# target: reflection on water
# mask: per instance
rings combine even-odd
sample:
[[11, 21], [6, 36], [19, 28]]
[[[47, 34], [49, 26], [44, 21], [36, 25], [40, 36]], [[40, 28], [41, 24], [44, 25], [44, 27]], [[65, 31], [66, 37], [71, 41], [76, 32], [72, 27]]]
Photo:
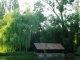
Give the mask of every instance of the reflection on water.
[[21, 57], [0, 57], [0, 60], [80, 60], [80, 57], [67, 58], [33, 58]]
[[74, 60], [74, 58], [45, 58], [43, 59], [37, 59], [40, 60]]

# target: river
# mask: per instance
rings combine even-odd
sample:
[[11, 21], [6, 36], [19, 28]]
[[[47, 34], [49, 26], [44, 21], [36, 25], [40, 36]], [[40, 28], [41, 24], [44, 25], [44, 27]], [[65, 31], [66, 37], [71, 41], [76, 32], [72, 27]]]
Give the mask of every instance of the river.
[[55, 58], [34, 58], [22, 57], [0, 57], [0, 60], [80, 60], [80, 57], [76, 57], [66, 58], [57, 58], [59, 57]]

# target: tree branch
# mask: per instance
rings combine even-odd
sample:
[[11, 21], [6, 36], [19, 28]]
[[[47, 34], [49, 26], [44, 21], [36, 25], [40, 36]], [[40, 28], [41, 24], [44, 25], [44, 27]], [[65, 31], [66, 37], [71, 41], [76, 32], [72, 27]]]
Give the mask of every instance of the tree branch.
[[[52, 13], [56, 13], [54, 14], [60, 19], [58, 20], [61, 20], [57, 13], [55, 12], [53, 3], [52, 6], [48, 3], [46, 2], [50, 7], [50, 9], [54, 12]], [[58, 1], [59, 0], [57, 0], [57, 1]], [[58, 3], [59, 5], [59, 2]]]
[[58, 0], [55, 1], [59, 4], [60, 4]]
[[60, 20], [61, 20], [57, 13], [56, 13], [54, 9], [51, 9]]

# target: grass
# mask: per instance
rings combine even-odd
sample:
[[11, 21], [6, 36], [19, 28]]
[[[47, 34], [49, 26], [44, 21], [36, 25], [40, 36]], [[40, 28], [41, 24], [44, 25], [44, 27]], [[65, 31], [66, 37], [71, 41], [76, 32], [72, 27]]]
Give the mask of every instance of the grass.
[[30, 57], [38, 57], [38, 54], [35, 52], [9, 52], [5, 53], [0, 53], [0, 56], [16, 56], [19, 57], [17, 56], [21, 57], [19, 56], [23, 57], [21, 56]]

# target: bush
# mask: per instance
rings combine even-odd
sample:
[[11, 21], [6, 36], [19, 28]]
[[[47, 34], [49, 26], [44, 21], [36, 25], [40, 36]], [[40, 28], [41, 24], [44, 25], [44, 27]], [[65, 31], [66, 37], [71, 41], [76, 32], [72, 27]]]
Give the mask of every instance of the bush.
[[76, 55], [80, 55], [80, 46], [79, 46], [76, 51]]

